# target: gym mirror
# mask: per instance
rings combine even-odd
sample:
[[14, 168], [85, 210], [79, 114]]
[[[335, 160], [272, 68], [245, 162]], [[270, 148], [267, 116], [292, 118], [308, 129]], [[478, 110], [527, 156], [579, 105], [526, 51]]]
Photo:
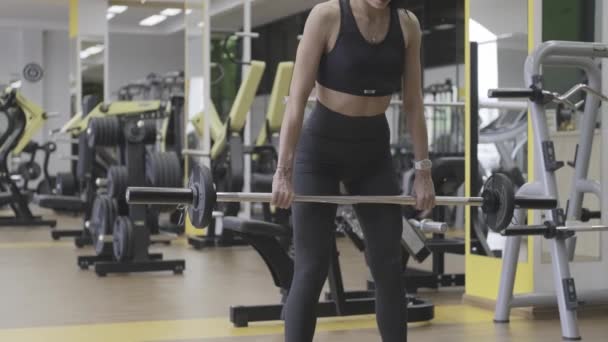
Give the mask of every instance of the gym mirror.
[[[430, 159], [433, 163], [433, 180], [437, 196], [464, 196], [465, 167], [464, 146], [464, 100], [462, 96], [465, 85], [464, 49], [465, 43], [464, 0], [435, 2], [425, 1], [408, 1], [407, 9], [415, 14], [420, 22], [423, 36], [421, 54], [424, 107], [429, 144]], [[402, 111], [402, 94], [396, 94], [392, 100], [387, 115], [391, 129], [391, 142], [394, 163], [401, 175], [401, 185], [404, 194], [411, 195], [415, 176], [413, 148], [408, 125], [408, 114]], [[464, 247], [464, 206], [438, 206], [433, 211], [420, 213], [408, 208], [405, 218], [425, 218], [447, 223], [449, 229], [445, 236], [427, 235], [427, 243], [436, 239], [442, 239], [451, 248]], [[443, 257], [438, 255], [434, 260], [433, 271], [443, 273]], [[446, 271], [454, 272], [451, 266], [447, 266]], [[446, 253], [445, 260], [449, 259], [452, 255]]]
[[[527, 171], [527, 106], [525, 102], [520, 102], [521, 106], [507, 109], [498, 108], [496, 99], [487, 99], [488, 88], [525, 87], [523, 76], [524, 63], [528, 53], [528, 0], [505, 1], [499, 0], [470, 0], [469, 41], [477, 43], [478, 64], [470, 66], [478, 71], [471, 73], [477, 77], [480, 108], [478, 113], [470, 113], [479, 117], [479, 138], [482, 143], [478, 144], [479, 184], [493, 172], [502, 172], [508, 175], [517, 186], [525, 182]], [[480, 216], [474, 216], [472, 220], [471, 253], [493, 257], [500, 257], [506, 238], [487, 230]], [[527, 261], [528, 249], [528, 241], [524, 237], [520, 254], [520, 261]], [[475, 44], [470, 48], [474, 49]]]
[[182, 4], [177, 3], [172, 7], [167, 7], [169, 3], [153, 2], [138, 2], [110, 1], [107, 7], [109, 52], [108, 58], [109, 70], [109, 91], [112, 99], [129, 100], [168, 100], [173, 93], [183, 93], [184, 47], [183, 30], [184, 16], [187, 16]]
[[104, 93], [105, 53], [105, 40], [103, 36], [81, 36], [80, 52], [79, 52], [81, 76], [82, 94], [83, 97], [90, 95], [100, 99], [104, 99]]

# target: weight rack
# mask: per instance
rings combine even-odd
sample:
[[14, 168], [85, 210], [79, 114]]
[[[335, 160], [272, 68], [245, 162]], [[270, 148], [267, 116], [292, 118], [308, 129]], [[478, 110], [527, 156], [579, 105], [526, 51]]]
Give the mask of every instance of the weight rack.
[[[132, 234], [129, 238], [132, 242], [132, 259], [127, 261], [118, 261], [112, 256], [78, 256], [78, 265], [83, 268], [93, 265], [97, 276], [104, 276], [111, 273], [131, 273], [138, 272], [171, 271], [175, 274], [181, 274], [185, 269], [185, 260], [163, 260], [163, 255], [159, 253], [153, 254], [149, 253], [150, 240], [150, 229], [145, 225], [148, 206], [139, 204], [128, 205], [128, 219], [132, 224]], [[153, 115], [149, 113], [118, 118], [122, 132], [112, 133], [113, 137], [102, 138], [102, 144], [115, 145], [122, 145], [121, 155], [128, 172], [128, 186], [146, 186], [146, 175], [144, 167], [146, 163], [146, 138], [156, 139], [156, 137], [146, 137], [144, 125], [141, 124], [143, 119], [160, 119], [164, 118], [162, 110]], [[88, 136], [90, 140], [89, 144], [98, 145], [93, 129]], [[89, 127], [98, 120], [91, 120]]]

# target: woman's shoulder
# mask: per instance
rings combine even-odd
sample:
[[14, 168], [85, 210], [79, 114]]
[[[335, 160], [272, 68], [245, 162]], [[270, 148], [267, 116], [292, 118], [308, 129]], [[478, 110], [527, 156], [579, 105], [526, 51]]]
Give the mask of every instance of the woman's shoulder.
[[326, 21], [337, 20], [340, 18], [340, 5], [339, 0], [331, 0], [322, 2], [314, 6], [310, 13], [309, 17], [313, 17], [318, 20]]
[[397, 10], [399, 15], [400, 21], [402, 25], [408, 28], [419, 28], [420, 24], [418, 19], [416, 15], [412, 12], [408, 10], [403, 8], [400, 8]]
[[403, 33], [404, 39], [406, 43], [406, 47], [409, 46], [409, 42], [413, 39], [415, 40], [417, 39], [419, 40], [422, 33], [421, 32], [420, 24], [415, 14], [407, 9], [399, 8], [398, 11], [400, 21], [400, 25]]

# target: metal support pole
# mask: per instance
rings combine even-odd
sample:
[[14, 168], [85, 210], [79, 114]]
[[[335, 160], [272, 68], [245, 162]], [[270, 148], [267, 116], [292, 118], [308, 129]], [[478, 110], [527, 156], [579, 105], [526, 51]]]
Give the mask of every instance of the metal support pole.
[[[251, 42], [252, 38], [251, 34], [252, 16], [252, 10], [251, 6], [252, 0], [243, 0], [243, 42], [242, 59], [247, 62], [251, 61]], [[251, 191], [251, 155], [245, 153], [244, 158], [244, 176], [243, 191], [247, 192]], [[252, 143], [251, 132], [251, 124], [252, 118], [251, 111], [248, 111], [247, 116], [244, 134], [244, 144], [249, 147]], [[250, 203], [244, 203], [243, 208], [244, 214], [246, 218], [250, 218], [251, 214], [251, 207]], [[245, 64], [242, 67], [242, 75], [245, 76], [249, 70], [249, 65]]]
[[[204, 115], [203, 132], [203, 145], [202, 147], [203, 153], [210, 154], [210, 120], [211, 96], [211, 39], [210, 4], [211, 0], [203, 0], [202, 6], [203, 26], [202, 25], [203, 55], [203, 96], [204, 100], [203, 111]], [[208, 168], [210, 165], [210, 158], [202, 158], [204, 163]]]
[[[608, 213], [608, 107], [604, 104], [601, 108], [601, 143], [600, 154], [601, 158], [600, 177], [601, 190], [600, 209], [602, 213]], [[608, 20], [606, 19], [608, 14], [608, 4], [603, 3], [601, 7], [602, 15], [603, 20], [602, 39], [603, 42], [608, 42]], [[602, 59], [602, 93], [608, 93], [608, 59]], [[608, 215], [602, 215], [601, 222], [604, 226], [608, 224]]]

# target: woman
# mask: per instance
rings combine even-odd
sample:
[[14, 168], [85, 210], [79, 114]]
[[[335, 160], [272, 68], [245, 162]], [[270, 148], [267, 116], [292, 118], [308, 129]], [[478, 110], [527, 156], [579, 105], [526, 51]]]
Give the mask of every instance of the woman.
[[[431, 178], [421, 87], [420, 49], [421, 31], [416, 17], [389, 0], [330, 0], [314, 7], [306, 23], [303, 36], [298, 49], [294, 74], [281, 133], [278, 167], [273, 179], [273, 203], [282, 208], [290, 208], [294, 195], [337, 195], [342, 182], [350, 195], [397, 195], [399, 191], [390, 153], [388, 124], [384, 113], [389, 106], [391, 95], [403, 88], [403, 107], [413, 142], [417, 169], [414, 186], [417, 209], [428, 210], [434, 206], [434, 188]], [[315, 308], [328, 272], [334, 228], [336, 205], [309, 203], [293, 203], [295, 259], [295, 274], [285, 307], [285, 337], [288, 342], [312, 341], [316, 323]], [[354, 206], [366, 239], [366, 256], [376, 287], [376, 315], [381, 336], [384, 342], [402, 342], [406, 340], [406, 308], [404, 301], [404, 288], [401, 278], [401, 247], [402, 220], [400, 206], [373, 204]], [[318, 101], [302, 130], [304, 109], [316, 79]]]

